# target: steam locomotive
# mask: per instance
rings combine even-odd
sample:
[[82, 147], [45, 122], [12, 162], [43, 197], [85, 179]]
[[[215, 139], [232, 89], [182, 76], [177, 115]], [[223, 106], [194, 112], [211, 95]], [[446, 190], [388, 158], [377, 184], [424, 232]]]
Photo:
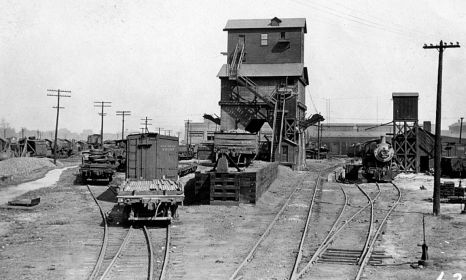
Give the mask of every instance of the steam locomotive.
[[375, 139], [360, 144], [356, 144], [348, 155], [361, 158], [362, 162], [361, 164], [350, 164], [345, 167], [346, 174], [345, 178], [351, 180], [360, 179], [359, 175], [361, 175], [369, 181], [390, 182], [397, 175], [398, 167], [394, 158], [394, 150], [391, 144], [387, 142], [385, 136], [382, 136], [381, 139]]

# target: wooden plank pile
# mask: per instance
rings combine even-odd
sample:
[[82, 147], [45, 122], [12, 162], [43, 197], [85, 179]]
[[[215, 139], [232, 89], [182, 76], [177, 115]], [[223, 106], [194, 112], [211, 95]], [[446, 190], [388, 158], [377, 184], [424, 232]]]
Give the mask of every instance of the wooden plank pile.
[[270, 164], [265, 167], [260, 169], [255, 172], [248, 172], [240, 173], [241, 175], [239, 179], [240, 181], [240, 201], [244, 203], [255, 203], [261, 196], [269, 187], [277, 177], [278, 169], [278, 161]]
[[153, 191], [151, 190], [160, 191], [173, 191], [181, 189], [180, 184], [176, 182], [168, 179], [155, 179], [153, 180], [128, 181], [125, 181], [120, 188], [124, 191], [139, 191], [137, 192], [146, 191]]
[[238, 205], [239, 203], [240, 190], [239, 183], [239, 173], [224, 173], [210, 172], [210, 205]]
[[224, 205], [237, 205], [240, 203], [256, 203], [261, 196], [269, 187], [277, 177], [278, 169], [278, 163], [270, 163], [254, 171], [244, 172], [230, 172], [226, 173], [214, 172], [201, 173], [196, 171], [194, 181], [195, 179], [194, 187], [187, 190], [185, 194], [187, 199], [194, 203]]
[[459, 203], [463, 203], [462, 201], [466, 200], [465, 199], [465, 188], [461, 187], [455, 187], [455, 186], [454, 182], [443, 182], [445, 183], [441, 183], [440, 190], [440, 196], [442, 199], [446, 199], [445, 202], [454, 203], [458, 203], [456, 202], [454, 201], [460, 201]]

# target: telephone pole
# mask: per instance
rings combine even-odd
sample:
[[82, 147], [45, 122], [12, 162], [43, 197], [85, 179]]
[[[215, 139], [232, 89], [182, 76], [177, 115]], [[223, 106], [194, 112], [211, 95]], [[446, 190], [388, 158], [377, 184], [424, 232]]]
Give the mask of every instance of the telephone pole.
[[433, 214], [437, 216], [440, 214], [440, 184], [441, 168], [440, 164], [441, 160], [441, 109], [442, 87], [442, 79], [443, 55], [444, 49], [449, 48], [459, 48], [460, 46], [458, 42], [456, 44], [450, 43], [449, 45], [445, 43], [441, 39], [439, 45], [428, 45], [424, 44], [423, 49], [436, 49], [439, 51], [438, 70], [437, 92], [436, 111], [435, 138], [435, 150], [434, 163], [434, 180], [433, 203]]
[[125, 116], [129, 116], [131, 115], [131, 111], [126, 111], [122, 110], [124, 111], [116, 111], [116, 115], [118, 116], [122, 116], [122, 130], [121, 137], [123, 141], [124, 139], [124, 126]]
[[71, 93], [71, 91], [56, 89], [58, 90], [51, 89], [47, 89], [48, 92], [56, 92], [56, 94], [47, 94], [47, 96], [52, 96], [57, 97], [57, 106], [52, 108], [56, 108], [57, 110], [56, 119], [55, 132], [54, 143], [53, 152], [54, 160], [54, 164], [56, 164], [56, 157], [57, 139], [58, 127], [59, 115], [59, 111], [60, 109], [64, 109], [64, 107], [60, 107], [60, 98], [63, 97], [72, 97], [69, 95], [64, 95], [60, 93]]
[[461, 120], [460, 123], [460, 129], [459, 140], [459, 144], [461, 144], [462, 137], [462, 133], [463, 119], [465, 118], [461, 117], [460, 120]]
[[103, 120], [106, 113], [104, 113], [104, 108], [111, 107], [111, 105], [109, 105], [113, 102], [100, 101], [96, 101], [95, 103], [94, 101], [94, 107], [100, 107], [101, 109], [101, 113], [98, 114], [101, 116], [101, 148], [103, 151]]
[[190, 121], [192, 120], [187, 119], [189, 120], [185, 120], [187, 124], [186, 129], [186, 143], [188, 146], [189, 148], [190, 142], [191, 141], [189, 141], [191, 137], [189, 136], [191, 136], [190, 133]]
[[147, 122], [153, 119], [149, 119], [147, 116], [143, 119], [140, 119], [145, 122], [140, 124], [145, 126], [143, 127], [145, 128], [143, 128], [145, 133], [149, 133], [148, 126], [148, 125], [152, 125], [153, 124]]

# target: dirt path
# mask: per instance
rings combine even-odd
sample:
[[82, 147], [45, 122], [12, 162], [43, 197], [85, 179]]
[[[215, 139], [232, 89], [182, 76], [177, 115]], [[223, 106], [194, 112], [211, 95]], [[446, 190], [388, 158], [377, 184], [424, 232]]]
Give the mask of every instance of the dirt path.
[[[100, 248], [100, 241], [102, 236], [99, 212], [95, 209], [85, 186], [73, 185], [77, 168], [65, 170], [60, 178], [59, 183], [52, 187], [45, 188], [30, 192], [22, 197], [28, 197], [41, 196], [41, 203], [33, 209], [27, 210], [19, 210], [2, 208], [0, 216], [2, 231], [0, 237], [0, 279], [85, 279]], [[103, 191], [107, 187], [101, 187]]]

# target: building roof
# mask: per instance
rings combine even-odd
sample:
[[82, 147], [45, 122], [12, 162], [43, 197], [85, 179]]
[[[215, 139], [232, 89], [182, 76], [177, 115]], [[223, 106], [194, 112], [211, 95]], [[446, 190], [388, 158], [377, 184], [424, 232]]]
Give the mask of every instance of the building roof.
[[[307, 33], [306, 22], [305, 18], [275, 18], [271, 19], [236, 19], [228, 20], [226, 25], [223, 30], [226, 31], [234, 29], [266, 29], [289, 28], [304, 28], [304, 33]], [[274, 23], [278, 23], [278, 25], [274, 24], [272, 26], [272, 20]]]
[[[241, 75], [253, 77], [260, 77], [295, 76], [302, 76], [304, 71], [306, 71], [303, 63], [282, 63], [280, 64], [242, 64], [239, 70]], [[218, 73], [216, 77], [228, 77], [227, 68], [227, 64], [224, 64]]]
[[418, 97], [419, 95], [419, 93], [415, 92], [393, 92], [392, 95], [392, 97]]

